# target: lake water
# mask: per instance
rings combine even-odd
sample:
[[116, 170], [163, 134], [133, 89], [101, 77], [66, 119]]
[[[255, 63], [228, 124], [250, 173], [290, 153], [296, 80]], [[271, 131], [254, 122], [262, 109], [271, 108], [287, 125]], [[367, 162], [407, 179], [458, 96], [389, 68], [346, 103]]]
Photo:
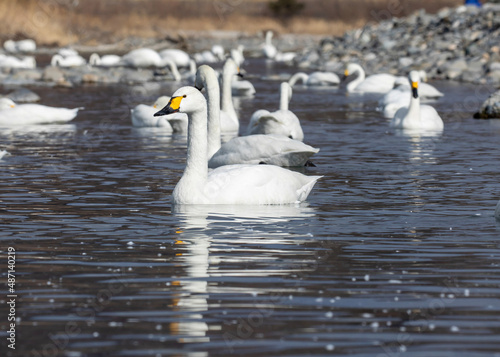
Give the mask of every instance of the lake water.
[[[12, 153], [0, 160], [0, 272], [7, 272], [7, 248], [16, 250], [16, 351], [7, 348], [7, 275], [2, 273], [0, 333], [2, 356], [295, 356], [500, 356], [500, 223], [492, 216], [499, 197], [500, 121], [479, 121], [471, 118], [489, 92], [487, 87], [449, 82], [432, 82], [447, 95], [433, 104], [444, 118], [445, 130], [441, 136], [416, 136], [394, 131], [375, 109], [376, 101], [345, 95], [344, 89], [295, 89], [290, 107], [301, 120], [306, 142], [322, 150], [312, 158], [316, 166], [301, 170], [308, 175], [324, 175], [304, 204], [288, 206], [220, 206], [170, 207], [170, 195], [183, 170], [186, 152], [186, 137], [166, 134], [160, 129], [131, 128], [129, 109], [139, 103], [153, 102], [161, 94], [170, 94], [181, 85], [172, 83], [131, 86], [88, 86], [71, 89], [35, 89], [47, 105], [87, 108], [69, 125], [0, 129], [0, 148]], [[267, 64], [262, 60], [251, 60], [246, 69], [256, 88], [256, 97], [237, 100], [243, 130], [252, 112], [260, 108], [277, 109], [279, 81], [268, 79], [271, 75], [294, 72], [293, 68]]]

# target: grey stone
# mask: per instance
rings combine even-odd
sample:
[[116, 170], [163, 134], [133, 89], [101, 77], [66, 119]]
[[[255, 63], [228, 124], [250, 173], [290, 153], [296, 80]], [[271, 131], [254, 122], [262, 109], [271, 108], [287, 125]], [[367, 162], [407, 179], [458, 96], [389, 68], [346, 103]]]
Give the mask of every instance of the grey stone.
[[482, 105], [478, 113], [474, 115], [475, 118], [486, 119], [496, 118], [500, 118], [500, 91], [497, 91], [490, 96]]

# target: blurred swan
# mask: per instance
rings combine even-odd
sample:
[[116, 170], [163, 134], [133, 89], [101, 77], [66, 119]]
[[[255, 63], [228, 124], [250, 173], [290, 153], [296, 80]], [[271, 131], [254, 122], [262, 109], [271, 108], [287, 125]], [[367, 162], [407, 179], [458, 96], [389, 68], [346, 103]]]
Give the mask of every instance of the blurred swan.
[[239, 128], [239, 122], [238, 117], [234, 108], [232, 97], [232, 88], [233, 78], [239, 74], [238, 68], [235, 62], [230, 58], [226, 60], [223, 68], [222, 79], [221, 106], [220, 121], [221, 131], [226, 132], [238, 132]]
[[187, 127], [187, 115], [178, 113], [163, 117], [155, 117], [154, 114], [168, 104], [170, 97], [166, 96], [160, 96], [155, 102], [152, 106], [143, 104], [138, 105], [131, 110], [131, 118], [133, 126], [138, 127], [160, 127], [165, 129], [166, 131], [173, 132], [174, 130], [172, 126], [169, 121], [169, 117], [180, 117], [184, 118], [185, 124]]
[[0, 150], [0, 160], [7, 154], [9, 153], [5, 150]]
[[166, 49], [161, 51], [160, 52], [159, 54], [162, 59], [167, 59], [173, 61], [177, 67], [189, 67], [190, 63], [190, 58], [188, 54], [184, 51], [177, 49]]
[[69, 48], [65, 47], [67, 48], [60, 48], [57, 53], [62, 56], [65, 57], [77, 56], [79, 55], [77, 51], [71, 48]]
[[287, 109], [292, 96], [292, 89], [287, 82], [282, 82], [280, 89], [280, 109], [272, 113], [266, 110], [261, 109], [252, 114], [247, 130], [247, 134], [276, 134], [285, 136], [293, 139], [303, 141], [304, 135], [299, 120], [295, 114]]
[[244, 55], [244, 46], [240, 44], [235, 49], [231, 49], [230, 54], [231, 52], [231, 58], [234, 60], [238, 67], [242, 66], [245, 60]]
[[207, 104], [205, 99], [198, 89], [191, 87], [182, 87], [174, 93], [168, 105], [155, 115], [163, 115], [178, 112], [186, 113], [189, 118], [187, 163], [183, 175], [175, 187], [172, 196], [174, 204], [236, 204], [240, 205], [263, 204], [287, 204], [299, 202], [305, 200], [320, 176], [308, 176], [273, 165], [232, 165], [222, 166], [208, 172], [207, 141]]
[[34, 40], [30, 39], [27, 39], [18, 41], [9, 40], [5, 41], [3, 45], [5, 50], [8, 52], [14, 53], [23, 52], [34, 52], [36, 49], [36, 43]]
[[217, 78], [213, 69], [207, 65], [199, 66], [196, 77], [195, 87], [199, 89], [205, 88], [207, 93], [208, 107], [208, 154], [209, 160], [208, 164], [209, 168], [214, 168], [225, 165], [240, 164], [271, 164], [279, 166], [304, 166], [312, 155], [320, 151], [299, 141], [280, 136], [270, 135], [251, 135], [243, 137], [236, 137], [221, 145], [220, 132], [219, 88]]
[[231, 91], [233, 96], [253, 96], [256, 92], [255, 88], [251, 82], [247, 80], [240, 79], [237, 77], [244, 77], [241, 75], [236, 75], [238, 76], [233, 76], [231, 86]]
[[0, 67], [7, 68], [18, 68], [31, 69], [36, 68], [36, 61], [34, 57], [30, 56], [25, 57], [21, 58], [21, 59], [14, 56], [10, 56], [0, 55]]
[[303, 72], [298, 72], [291, 77], [288, 81], [289, 85], [293, 87], [297, 82], [302, 81], [303, 85], [308, 86], [336, 86], [340, 83], [340, 79], [335, 73], [329, 72], [312, 72], [311, 74], [307, 74]]
[[38, 104], [25, 104], [17, 105], [11, 100], [7, 98], [0, 98], [0, 125], [24, 125], [37, 124], [56, 123], [67, 122], [75, 118], [80, 108], [76, 108], [72, 109], [52, 107]]
[[151, 49], [147, 48], [140, 48], [131, 51], [126, 54], [122, 57], [122, 64], [128, 66], [137, 68], [158, 67], [163, 67], [163, 61], [159, 54], [155, 51]]
[[412, 97], [411, 98], [409, 107], [403, 107], [398, 110], [391, 121], [390, 125], [395, 128], [415, 130], [421, 130], [442, 131], [444, 127], [443, 122], [436, 110], [432, 107], [427, 105], [421, 105], [420, 102], [419, 92], [418, 88], [419, 88], [420, 77], [418, 71], [411, 71], [408, 78], [411, 84], [412, 92], [407, 94]]
[[122, 60], [121, 56], [111, 54], [109, 55], [100, 56], [96, 53], [92, 53], [90, 56], [89, 60], [89, 64], [93, 66], [96, 66], [111, 67], [120, 65]]
[[82, 66], [86, 64], [86, 60], [82, 57], [79, 55], [74, 55], [63, 57], [63, 56], [59, 54], [54, 54], [51, 60], [51, 66], [68, 67], [75, 67]]
[[220, 61], [219, 57], [215, 55], [212, 51], [208, 50], [199, 53], [195, 53], [193, 56], [194, 60], [198, 63], [216, 63]]
[[276, 48], [272, 43], [273, 32], [271, 31], [267, 31], [265, 37], [265, 42], [262, 47], [262, 50], [265, 57], [269, 59], [274, 59], [277, 53], [278, 52]]
[[225, 51], [223, 46], [221, 45], [216, 44], [212, 46], [211, 51], [219, 60], [219, 61], [223, 61], [225, 58]]
[[163, 64], [166, 66], [168, 66], [172, 75], [174, 79], [174, 81], [178, 82], [182, 79], [177, 66], [174, 61], [171, 60], [167, 58], [164, 58], [163, 60]]
[[345, 76], [347, 77], [354, 74], [358, 74], [357, 78], [349, 83], [347, 86], [347, 91], [351, 93], [370, 94], [379, 94], [386, 93], [393, 89], [396, 78], [394, 75], [388, 74], [377, 74], [365, 77], [365, 73], [363, 69], [360, 65], [353, 63], [349, 63], [345, 72]]

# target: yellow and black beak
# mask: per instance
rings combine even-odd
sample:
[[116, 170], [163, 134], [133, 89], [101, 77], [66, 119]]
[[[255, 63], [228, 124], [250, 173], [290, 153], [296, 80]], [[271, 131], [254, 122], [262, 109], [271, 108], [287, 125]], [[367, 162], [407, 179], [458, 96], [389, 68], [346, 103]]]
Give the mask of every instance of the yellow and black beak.
[[241, 78], [245, 77], [244, 76], [240, 71], [240, 69], [238, 66], [237, 71], [237, 76]]
[[349, 71], [350, 70], [346, 69], [345, 68], [344, 75], [343, 79], [345, 80], [349, 75]]
[[157, 116], [161, 116], [179, 112], [180, 103], [183, 98], [184, 97], [178, 96], [180, 97], [172, 97], [167, 105], [162, 109], [154, 114], [155, 118]]
[[418, 98], [418, 82], [411, 82], [411, 84], [412, 94], [414, 98]]

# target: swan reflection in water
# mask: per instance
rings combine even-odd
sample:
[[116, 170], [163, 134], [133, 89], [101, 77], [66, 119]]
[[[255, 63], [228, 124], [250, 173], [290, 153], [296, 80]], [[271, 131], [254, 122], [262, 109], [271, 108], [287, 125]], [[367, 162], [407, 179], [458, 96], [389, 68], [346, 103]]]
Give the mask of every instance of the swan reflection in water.
[[[209, 330], [206, 316], [210, 309], [208, 299], [219, 293], [230, 293], [232, 288], [225, 286], [223, 292], [216, 279], [221, 279], [225, 276], [265, 276], [290, 274], [290, 270], [276, 265], [268, 269], [248, 268], [249, 257], [228, 255], [223, 246], [229, 244], [231, 252], [239, 245], [253, 243], [272, 245], [273, 252], [277, 251], [276, 244], [290, 244], [290, 231], [295, 231], [297, 224], [307, 227], [311, 220], [315, 215], [315, 211], [306, 204], [275, 206], [267, 205], [253, 206], [219, 205], [175, 205], [171, 213], [179, 219], [174, 248], [180, 274], [174, 277], [171, 284], [177, 292], [173, 299], [172, 309], [178, 313], [177, 321], [170, 324], [170, 333], [177, 336], [178, 343], [194, 343], [211, 342], [207, 334]], [[273, 232], [268, 228], [278, 223], [291, 225], [285, 230], [279, 229]], [[232, 268], [219, 268], [220, 263], [231, 264]], [[253, 226], [252, 230], [241, 228]], [[241, 290], [236, 290], [232, 292], [241, 294]], [[217, 248], [213, 248], [214, 242], [218, 243]], [[232, 238], [228, 241], [229, 233]], [[244, 293], [250, 295], [250, 291]], [[260, 248], [265, 251], [266, 247]]]

